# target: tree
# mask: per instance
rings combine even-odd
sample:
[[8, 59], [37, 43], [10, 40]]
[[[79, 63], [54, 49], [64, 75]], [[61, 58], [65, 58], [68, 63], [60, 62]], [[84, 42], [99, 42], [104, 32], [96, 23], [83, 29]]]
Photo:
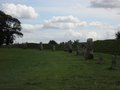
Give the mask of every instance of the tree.
[[116, 39], [120, 39], [120, 31], [119, 31], [114, 35], [116, 35]]
[[60, 42], [60, 45], [64, 45], [66, 43], [64, 42]]
[[73, 45], [78, 45], [79, 44], [79, 40], [74, 40]]
[[54, 45], [58, 43], [57, 42], [53, 40], [50, 40], [48, 44]]
[[18, 36], [22, 37], [23, 35], [21, 32], [21, 22], [17, 19], [11, 16], [4, 13], [5, 12], [0, 11], [0, 45], [5, 44], [7, 45], [12, 44], [16, 37], [17, 36]]

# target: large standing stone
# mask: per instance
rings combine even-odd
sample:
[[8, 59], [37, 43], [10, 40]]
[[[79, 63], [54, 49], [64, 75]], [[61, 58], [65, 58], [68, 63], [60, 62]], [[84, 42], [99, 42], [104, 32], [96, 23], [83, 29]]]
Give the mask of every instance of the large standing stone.
[[86, 47], [85, 48], [84, 55], [85, 59], [93, 59], [94, 58], [93, 53], [93, 40], [94, 39], [90, 38], [88, 39], [87, 40]]
[[72, 41], [68, 41], [68, 52], [71, 53], [72, 53]]
[[43, 50], [43, 45], [41, 41], [40, 44], [40, 50]]

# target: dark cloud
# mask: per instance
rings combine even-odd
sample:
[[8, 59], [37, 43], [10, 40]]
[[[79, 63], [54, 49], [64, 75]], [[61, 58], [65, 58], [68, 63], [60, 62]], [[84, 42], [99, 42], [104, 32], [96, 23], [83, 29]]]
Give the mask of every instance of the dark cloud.
[[120, 8], [120, 0], [92, 0], [91, 3], [91, 7], [100, 8]]

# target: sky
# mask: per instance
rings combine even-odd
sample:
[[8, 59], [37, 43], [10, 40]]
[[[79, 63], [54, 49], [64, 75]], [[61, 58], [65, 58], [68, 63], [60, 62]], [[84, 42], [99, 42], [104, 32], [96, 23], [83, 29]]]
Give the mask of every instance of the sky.
[[24, 34], [23, 38], [16, 38], [15, 43], [19, 43], [30, 42], [37, 43], [41, 42], [46, 43], [50, 41], [48, 40], [54, 40], [58, 42], [64, 42], [70, 40], [78, 40], [81, 42], [83, 42], [87, 40], [87, 38], [93, 38], [94, 42], [96, 40], [115, 39], [115, 33], [119, 31], [120, 29], [120, 0], [0, 0], [0, 10], [4, 11], [7, 14], [11, 15], [16, 18], [17, 18], [21, 21], [22, 31], [20, 31]]

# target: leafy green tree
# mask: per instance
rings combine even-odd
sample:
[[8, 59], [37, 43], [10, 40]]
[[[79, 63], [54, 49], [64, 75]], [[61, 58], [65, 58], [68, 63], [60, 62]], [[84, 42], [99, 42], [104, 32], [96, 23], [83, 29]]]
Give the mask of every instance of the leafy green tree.
[[4, 13], [5, 12], [0, 11], [0, 45], [6, 44], [7, 45], [12, 44], [16, 37], [17, 36], [18, 36], [22, 37], [23, 35], [21, 32], [21, 22], [17, 19], [11, 16]]
[[64, 42], [60, 42], [60, 45], [64, 45], [66, 43]]
[[50, 40], [48, 44], [55, 45], [58, 43], [54, 40]]
[[114, 35], [116, 35], [116, 39], [120, 39], [120, 31], [119, 31]]
[[73, 44], [76, 45], [80, 44], [79, 43], [79, 40], [74, 40]]

